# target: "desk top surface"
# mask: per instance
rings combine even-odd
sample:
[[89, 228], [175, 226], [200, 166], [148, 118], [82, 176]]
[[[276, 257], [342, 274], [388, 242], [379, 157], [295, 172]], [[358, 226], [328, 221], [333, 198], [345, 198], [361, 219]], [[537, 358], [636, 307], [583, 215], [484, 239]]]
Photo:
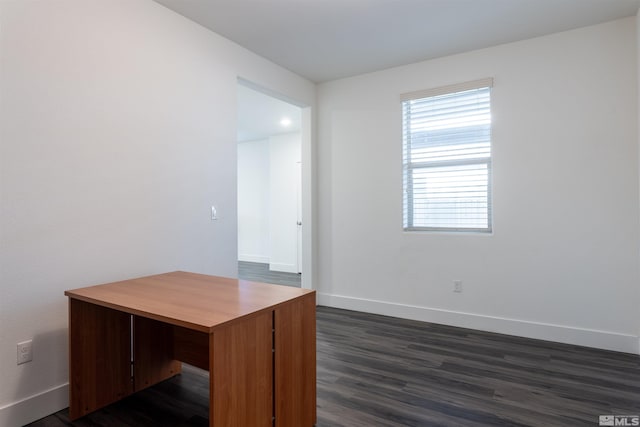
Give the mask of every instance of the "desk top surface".
[[210, 333], [219, 325], [266, 310], [316, 291], [284, 286], [267, 284], [179, 271], [157, 275], [65, 291], [65, 295], [71, 298], [184, 327]]

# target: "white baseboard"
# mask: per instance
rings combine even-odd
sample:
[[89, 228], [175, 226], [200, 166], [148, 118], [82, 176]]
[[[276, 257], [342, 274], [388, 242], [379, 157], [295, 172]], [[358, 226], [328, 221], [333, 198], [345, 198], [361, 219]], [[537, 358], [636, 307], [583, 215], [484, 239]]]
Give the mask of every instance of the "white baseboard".
[[272, 271], [284, 272], [293, 273], [298, 273], [295, 265], [294, 264], [274, 263], [270, 263], [268, 268]]
[[269, 262], [269, 257], [267, 256], [257, 255], [245, 254], [241, 254], [237, 257], [239, 261], [247, 262], [251, 262], [268, 264]]
[[441, 324], [531, 338], [636, 354], [640, 354], [640, 337], [633, 335], [534, 322], [437, 309], [432, 308], [365, 299], [322, 293], [318, 293], [318, 305], [384, 315], [401, 318]]
[[4, 406], [0, 407], [0, 426], [23, 426], [59, 411], [69, 406], [69, 392], [68, 383], [50, 389]]

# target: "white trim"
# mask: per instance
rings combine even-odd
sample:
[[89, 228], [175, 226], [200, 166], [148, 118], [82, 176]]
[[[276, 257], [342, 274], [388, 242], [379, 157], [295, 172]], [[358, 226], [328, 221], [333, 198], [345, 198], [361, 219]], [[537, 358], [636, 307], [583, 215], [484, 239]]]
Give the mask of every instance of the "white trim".
[[68, 382], [37, 394], [0, 407], [0, 426], [22, 426], [38, 420], [63, 409], [69, 406], [69, 393]]
[[314, 289], [314, 280], [316, 257], [314, 250], [314, 243], [316, 238], [317, 228], [315, 224], [315, 216], [314, 212], [317, 199], [317, 185], [315, 184], [316, 168], [315, 164], [317, 155], [317, 151], [315, 147], [315, 133], [314, 112], [310, 106], [302, 108], [301, 127], [301, 141], [302, 203], [302, 264], [298, 269], [302, 273], [301, 282], [302, 289]]
[[640, 354], [640, 337], [634, 335], [558, 325], [497, 317], [417, 306], [322, 293], [318, 293], [318, 305], [384, 315], [401, 318], [455, 326], [504, 334], [557, 342], [616, 351], [635, 354]]
[[401, 101], [406, 101], [425, 98], [447, 94], [488, 87], [493, 87], [493, 78], [490, 77], [477, 80], [455, 84], [429, 89], [400, 94]]
[[258, 255], [244, 254], [239, 254], [238, 256], [238, 260], [240, 261], [247, 262], [251, 262], [268, 264], [269, 262], [269, 257], [267, 256]]

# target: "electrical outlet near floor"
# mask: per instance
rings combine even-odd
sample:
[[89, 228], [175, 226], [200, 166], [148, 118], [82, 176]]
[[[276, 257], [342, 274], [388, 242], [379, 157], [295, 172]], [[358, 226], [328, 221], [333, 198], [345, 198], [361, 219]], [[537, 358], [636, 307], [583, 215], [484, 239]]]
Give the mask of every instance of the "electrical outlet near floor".
[[463, 291], [462, 282], [463, 281], [458, 280], [454, 280], [453, 283], [453, 292], [460, 293]]
[[27, 340], [17, 344], [17, 364], [19, 365], [24, 363], [31, 362], [33, 358], [32, 347], [32, 340]]

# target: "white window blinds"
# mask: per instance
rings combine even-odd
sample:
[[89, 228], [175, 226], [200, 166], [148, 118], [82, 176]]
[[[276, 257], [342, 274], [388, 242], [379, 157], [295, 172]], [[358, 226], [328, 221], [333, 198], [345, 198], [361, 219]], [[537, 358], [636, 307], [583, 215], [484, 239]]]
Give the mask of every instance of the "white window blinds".
[[403, 185], [404, 189], [403, 206], [404, 230], [491, 231], [491, 125], [490, 94], [492, 78], [431, 90], [402, 95], [403, 117]]

